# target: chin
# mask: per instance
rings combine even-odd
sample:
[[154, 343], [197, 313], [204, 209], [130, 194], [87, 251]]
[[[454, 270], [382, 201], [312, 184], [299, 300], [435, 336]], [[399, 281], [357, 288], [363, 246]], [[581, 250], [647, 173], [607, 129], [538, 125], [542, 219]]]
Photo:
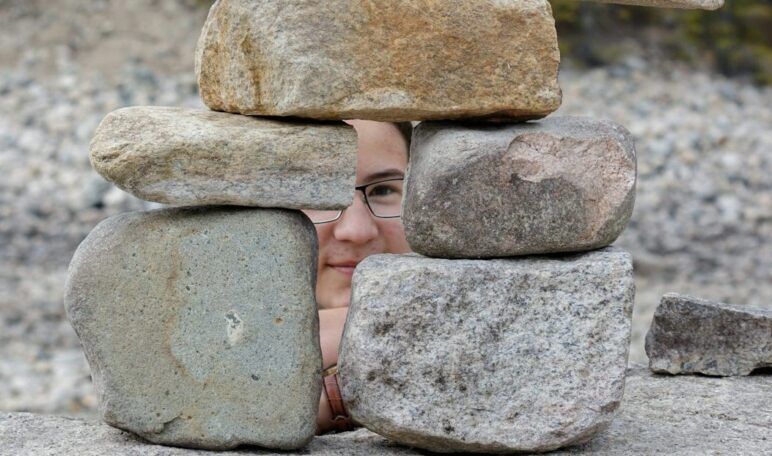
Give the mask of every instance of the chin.
[[349, 286], [344, 293], [344, 290], [333, 295], [327, 295], [317, 296], [317, 301], [318, 309], [331, 309], [335, 308], [348, 307], [350, 303], [350, 294], [351, 290]]
[[351, 293], [351, 282], [349, 282], [340, 286], [333, 299], [333, 306], [337, 308], [344, 307], [348, 307], [350, 303]]
[[350, 290], [349, 288], [349, 293], [344, 296], [343, 296], [338, 300], [336, 300], [334, 307], [338, 308], [343, 307], [349, 307], [350, 303]]

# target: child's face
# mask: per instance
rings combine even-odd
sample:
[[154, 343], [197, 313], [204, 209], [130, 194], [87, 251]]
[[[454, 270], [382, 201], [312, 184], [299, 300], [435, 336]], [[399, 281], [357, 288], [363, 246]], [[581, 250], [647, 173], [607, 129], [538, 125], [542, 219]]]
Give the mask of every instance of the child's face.
[[[363, 200], [361, 192], [357, 191], [353, 203], [337, 221], [316, 225], [319, 243], [319, 255], [316, 294], [318, 304], [321, 309], [349, 306], [352, 275], [357, 264], [369, 255], [381, 253], [404, 253], [410, 251], [400, 218], [377, 218], [372, 215]], [[348, 122], [353, 125], [358, 135], [358, 147], [356, 177], [356, 184], [361, 185], [396, 177], [403, 177], [407, 166], [407, 145], [396, 126], [389, 123], [356, 120]]]

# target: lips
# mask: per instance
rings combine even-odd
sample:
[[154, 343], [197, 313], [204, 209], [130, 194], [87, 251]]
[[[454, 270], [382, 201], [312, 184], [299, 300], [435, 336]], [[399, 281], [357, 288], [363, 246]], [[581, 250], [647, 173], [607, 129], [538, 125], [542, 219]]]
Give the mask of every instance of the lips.
[[328, 266], [340, 273], [348, 276], [352, 276], [356, 267], [359, 262], [357, 261], [341, 261], [343, 262], [328, 263]]

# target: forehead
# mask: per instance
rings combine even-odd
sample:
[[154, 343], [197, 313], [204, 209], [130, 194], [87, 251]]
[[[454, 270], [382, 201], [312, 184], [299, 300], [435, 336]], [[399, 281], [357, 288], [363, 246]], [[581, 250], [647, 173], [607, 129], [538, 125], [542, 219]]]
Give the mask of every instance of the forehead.
[[389, 170], [394, 170], [398, 173], [404, 173], [407, 166], [407, 146], [399, 130], [394, 124], [381, 122], [357, 120], [351, 122], [357, 132], [358, 138], [357, 171], [357, 184], [365, 183], [377, 174]]

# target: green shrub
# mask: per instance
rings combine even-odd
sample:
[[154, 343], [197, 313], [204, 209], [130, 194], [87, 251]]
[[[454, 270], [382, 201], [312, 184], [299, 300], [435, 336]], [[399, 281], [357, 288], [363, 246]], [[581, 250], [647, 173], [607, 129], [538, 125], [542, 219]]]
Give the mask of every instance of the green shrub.
[[723, 7], [715, 11], [664, 9], [601, 4], [573, 0], [551, 0], [560, 42], [561, 52], [573, 60], [589, 65], [607, 64], [612, 62], [625, 52], [619, 50], [621, 41], [626, 37], [645, 43], [645, 47], [656, 46], [670, 57], [687, 61], [691, 63], [709, 64], [717, 71], [730, 76], [747, 76], [762, 84], [772, 84], [772, 3], [768, 0], [727, 0]]

